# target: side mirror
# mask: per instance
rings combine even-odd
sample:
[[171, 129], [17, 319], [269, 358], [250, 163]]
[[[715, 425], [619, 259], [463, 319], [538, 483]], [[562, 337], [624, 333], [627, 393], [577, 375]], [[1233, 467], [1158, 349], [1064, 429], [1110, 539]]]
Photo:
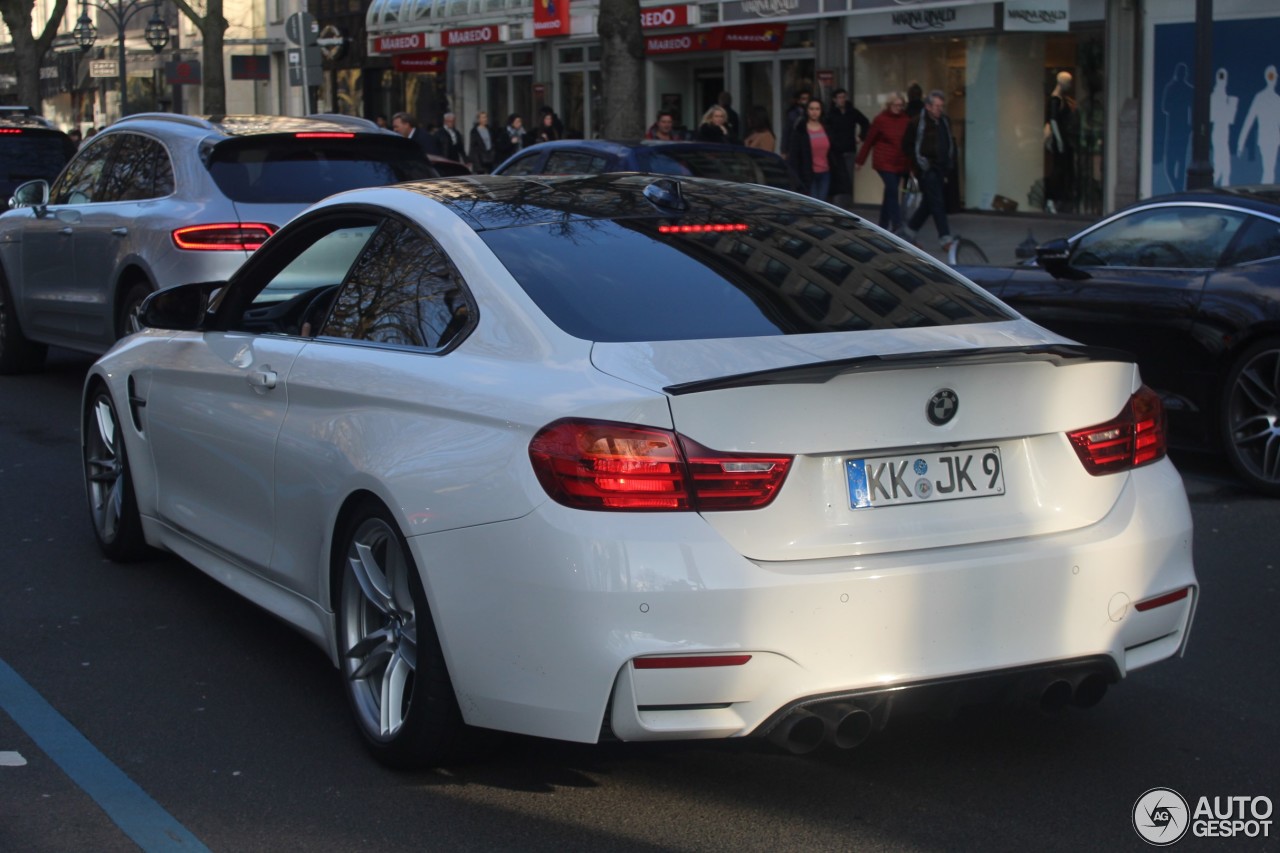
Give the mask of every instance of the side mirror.
[[47, 181], [40, 179], [26, 182], [18, 186], [14, 191], [9, 201], [9, 209], [14, 209], [30, 207], [35, 208], [37, 215], [41, 215], [49, 200], [49, 191], [50, 187]]
[[144, 327], [178, 331], [195, 331], [201, 328], [207, 316], [211, 293], [224, 286], [225, 282], [205, 282], [177, 286], [152, 293], [143, 302], [140, 309], [140, 322]]
[[1070, 242], [1065, 238], [1058, 238], [1039, 245], [1036, 249], [1036, 256], [1037, 264], [1047, 271], [1052, 276], [1059, 279], [1080, 280], [1090, 278], [1088, 273], [1074, 267], [1070, 263], [1072, 248]]

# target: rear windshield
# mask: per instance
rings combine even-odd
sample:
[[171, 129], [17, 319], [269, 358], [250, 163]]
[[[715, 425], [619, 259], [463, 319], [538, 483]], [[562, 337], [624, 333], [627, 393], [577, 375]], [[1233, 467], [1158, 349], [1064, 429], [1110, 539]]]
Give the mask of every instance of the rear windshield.
[[40, 133], [24, 130], [0, 132], [0, 179], [14, 186], [29, 180], [42, 179], [53, 181], [71, 156], [75, 148], [68, 138], [59, 133]]
[[658, 226], [672, 221], [650, 219], [578, 220], [483, 231], [479, 234], [547, 316], [567, 333], [586, 340], [612, 342], [727, 338], [954, 325], [1007, 320], [1014, 316], [988, 296], [966, 284], [944, 266], [906, 250], [880, 232], [846, 216], [772, 216], [714, 223], [732, 230], [661, 234]]
[[233, 201], [244, 203], [312, 203], [335, 193], [356, 188], [383, 185], [437, 176], [421, 149], [413, 143], [398, 137], [359, 136], [335, 139], [258, 136], [223, 142], [215, 148], [209, 164], [211, 176], [222, 192]]
[[792, 189], [790, 175], [783, 161], [773, 158], [754, 158], [743, 149], [726, 148], [721, 150], [680, 150], [660, 149], [652, 151], [648, 171], [663, 174], [685, 175], [731, 181], [763, 184], [785, 189]]

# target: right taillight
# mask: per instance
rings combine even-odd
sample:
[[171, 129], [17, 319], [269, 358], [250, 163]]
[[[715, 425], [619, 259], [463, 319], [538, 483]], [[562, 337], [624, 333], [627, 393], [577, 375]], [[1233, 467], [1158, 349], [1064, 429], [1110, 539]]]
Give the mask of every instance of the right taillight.
[[172, 238], [178, 249], [202, 251], [236, 250], [254, 252], [276, 229], [271, 224], [257, 223], [216, 223], [186, 226], [172, 231]]
[[730, 453], [711, 450], [668, 430], [602, 421], [569, 419], [555, 422], [540, 430], [530, 443], [529, 454], [537, 477], [549, 496], [560, 503], [574, 508], [610, 511], [698, 511], [751, 509], [766, 506], [780, 489], [793, 458], [789, 456]]
[[1089, 474], [1099, 475], [1132, 469], [1164, 458], [1167, 449], [1165, 419], [1163, 405], [1158, 395], [1148, 387], [1142, 386], [1131, 398], [1119, 415], [1111, 421], [1066, 434]]

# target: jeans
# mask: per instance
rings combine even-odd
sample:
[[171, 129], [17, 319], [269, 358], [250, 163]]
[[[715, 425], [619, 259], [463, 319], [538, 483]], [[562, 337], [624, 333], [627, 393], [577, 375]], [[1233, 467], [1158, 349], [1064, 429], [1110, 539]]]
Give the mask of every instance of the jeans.
[[896, 231], [902, 224], [902, 220], [899, 202], [899, 196], [902, 177], [900, 173], [876, 170], [884, 184], [884, 193], [879, 218], [880, 227]]
[[812, 197], [819, 200], [826, 200], [830, 189], [830, 181], [831, 173], [829, 171], [820, 173], [814, 173], [809, 188], [808, 194]]
[[922, 195], [922, 202], [908, 224], [908, 228], [913, 232], [917, 231], [932, 214], [940, 238], [951, 235], [947, 220], [945, 179], [942, 173], [936, 169], [931, 168], [918, 177]]

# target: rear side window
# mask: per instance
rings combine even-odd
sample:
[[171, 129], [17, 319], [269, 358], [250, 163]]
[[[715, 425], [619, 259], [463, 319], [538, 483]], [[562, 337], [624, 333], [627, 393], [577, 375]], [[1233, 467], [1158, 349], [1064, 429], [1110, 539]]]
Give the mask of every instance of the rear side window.
[[835, 216], [779, 215], [714, 222], [733, 229], [660, 234], [661, 219], [584, 220], [483, 231], [480, 235], [546, 315], [567, 333], [586, 340], [612, 342], [744, 337], [951, 325], [1008, 320], [1015, 317], [985, 294], [967, 285], [944, 266], [899, 248], [853, 218]]
[[173, 172], [167, 151], [158, 141], [139, 134], [122, 133], [100, 189], [99, 201], [136, 201], [163, 197], [173, 192]]
[[210, 174], [221, 191], [234, 202], [311, 204], [334, 193], [356, 188], [385, 185], [437, 176], [419, 147], [401, 138], [365, 135], [328, 139], [287, 135], [246, 137], [223, 142], [215, 148], [209, 163]]
[[538, 174], [538, 165], [541, 159], [541, 153], [534, 152], [513, 162], [504, 169], [502, 173], [506, 175], [518, 176], [523, 175]]
[[1257, 216], [1251, 216], [1226, 261], [1227, 266], [1280, 258], [1280, 223]]
[[571, 151], [555, 151], [548, 156], [543, 172], [547, 174], [599, 174], [608, 170], [609, 161], [606, 157], [585, 152]]

